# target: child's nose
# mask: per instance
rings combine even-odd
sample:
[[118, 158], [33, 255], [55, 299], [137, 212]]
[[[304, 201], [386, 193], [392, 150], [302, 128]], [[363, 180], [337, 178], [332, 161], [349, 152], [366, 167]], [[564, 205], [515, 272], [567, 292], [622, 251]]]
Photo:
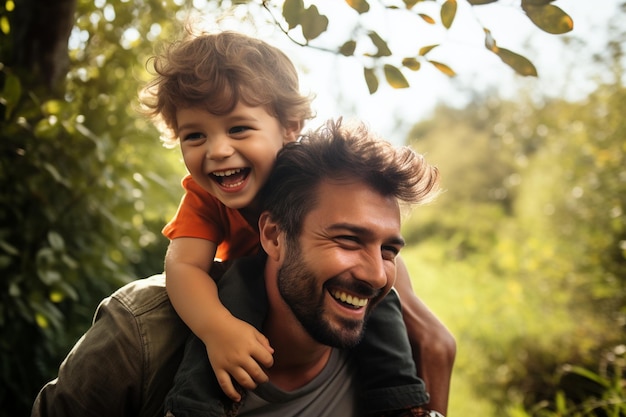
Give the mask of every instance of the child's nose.
[[222, 160], [232, 156], [234, 152], [234, 148], [230, 145], [230, 138], [220, 137], [219, 138], [215, 138], [209, 142], [208, 150], [207, 154], [207, 158], [215, 160]]

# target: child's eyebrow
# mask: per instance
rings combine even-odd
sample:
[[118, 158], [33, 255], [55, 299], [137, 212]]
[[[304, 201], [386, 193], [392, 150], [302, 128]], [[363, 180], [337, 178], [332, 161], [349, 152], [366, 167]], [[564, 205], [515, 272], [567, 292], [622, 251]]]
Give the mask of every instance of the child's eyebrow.
[[225, 116], [229, 122], [258, 122], [258, 118], [249, 115], [243, 114], [234, 113], [227, 116]]
[[[247, 115], [233, 114], [224, 116], [225, 120], [229, 123], [258, 123], [258, 119], [254, 117]], [[202, 122], [196, 121], [190, 121], [185, 123], [178, 126], [176, 130], [178, 132], [185, 130], [201, 129], [203, 126]]]
[[185, 129], [195, 129], [197, 128], [199, 124], [195, 122], [190, 122], [178, 126], [177, 128], [177, 132], [179, 132]]

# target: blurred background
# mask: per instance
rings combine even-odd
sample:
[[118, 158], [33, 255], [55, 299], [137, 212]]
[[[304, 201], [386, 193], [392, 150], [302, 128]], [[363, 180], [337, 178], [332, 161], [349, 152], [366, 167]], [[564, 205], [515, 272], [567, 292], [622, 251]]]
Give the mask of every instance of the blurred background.
[[185, 172], [178, 150], [163, 147], [156, 129], [136, 112], [138, 90], [147, 79], [146, 61], [161, 44], [179, 38], [183, 21], [207, 30], [233, 29], [260, 37], [284, 50], [300, 70], [303, 91], [316, 94], [314, 127], [330, 116], [360, 117], [391, 142], [412, 146], [440, 168], [445, 192], [437, 201], [407, 214], [403, 232], [409, 244], [403, 252], [417, 292], [457, 337], [458, 349], [450, 401], [449, 416], [626, 416], [626, 314], [626, 90], [625, 86], [626, 6], [621, 0], [481, 0], [262, 1], [258, 0], [94, 0], [0, 0], [0, 10], [0, 310], [0, 416], [27, 415], [38, 389], [55, 375], [61, 360], [89, 325], [98, 302], [124, 283], [162, 271], [166, 240], [159, 232], [175, 211], [182, 193], [180, 181]]

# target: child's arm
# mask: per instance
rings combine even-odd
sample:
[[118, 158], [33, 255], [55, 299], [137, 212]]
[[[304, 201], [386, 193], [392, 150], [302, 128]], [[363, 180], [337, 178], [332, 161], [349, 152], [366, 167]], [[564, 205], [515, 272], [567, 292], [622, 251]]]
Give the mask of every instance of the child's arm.
[[171, 241], [166, 256], [166, 288], [172, 304], [180, 317], [187, 325], [205, 344], [208, 356], [220, 386], [226, 395], [235, 401], [240, 401], [240, 395], [233, 386], [231, 375], [243, 388], [254, 389], [258, 383], [267, 382], [268, 378], [263, 369], [273, 365], [273, 351], [266, 337], [249, 324], [234, 317], [220, 302], [214, 280], [208, 275], [217, 246], [208, 240], [192, 238], [176, 238]]
[[453, 336], [448, 330], [414, 293], [408, 271], [402, 259], [397, 257], [397, 272], [395, 286], [400, 296], [403, 315], [417, 368], [418, 374], [425, 381], [427, 390], [430, 395], [430, 401], [428, 407], [445, 415], [447, 413], [450, 384], [456, 351], [456, 342]]

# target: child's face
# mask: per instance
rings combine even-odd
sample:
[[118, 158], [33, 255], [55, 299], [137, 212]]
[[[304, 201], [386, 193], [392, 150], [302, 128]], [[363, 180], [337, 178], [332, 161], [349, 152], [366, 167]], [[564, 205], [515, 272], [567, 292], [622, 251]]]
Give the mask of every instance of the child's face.
[[298, 123], [294, 123], [292, 127], [284, 127], [262, 107], [250, 107], [240, 102], [231, 113], [224, 115], [215, 115], [197, 107], [177, 110], [177, 121], [179, 128], [179, 138], [184, 162], [193, 179], [204, 189], [216, 197], [226, 206], [236, 209], [243, 209], [251, 204], [266, 181], [275, 161], [277, 152], [288, 142], [296, 140], [300, 127]]

